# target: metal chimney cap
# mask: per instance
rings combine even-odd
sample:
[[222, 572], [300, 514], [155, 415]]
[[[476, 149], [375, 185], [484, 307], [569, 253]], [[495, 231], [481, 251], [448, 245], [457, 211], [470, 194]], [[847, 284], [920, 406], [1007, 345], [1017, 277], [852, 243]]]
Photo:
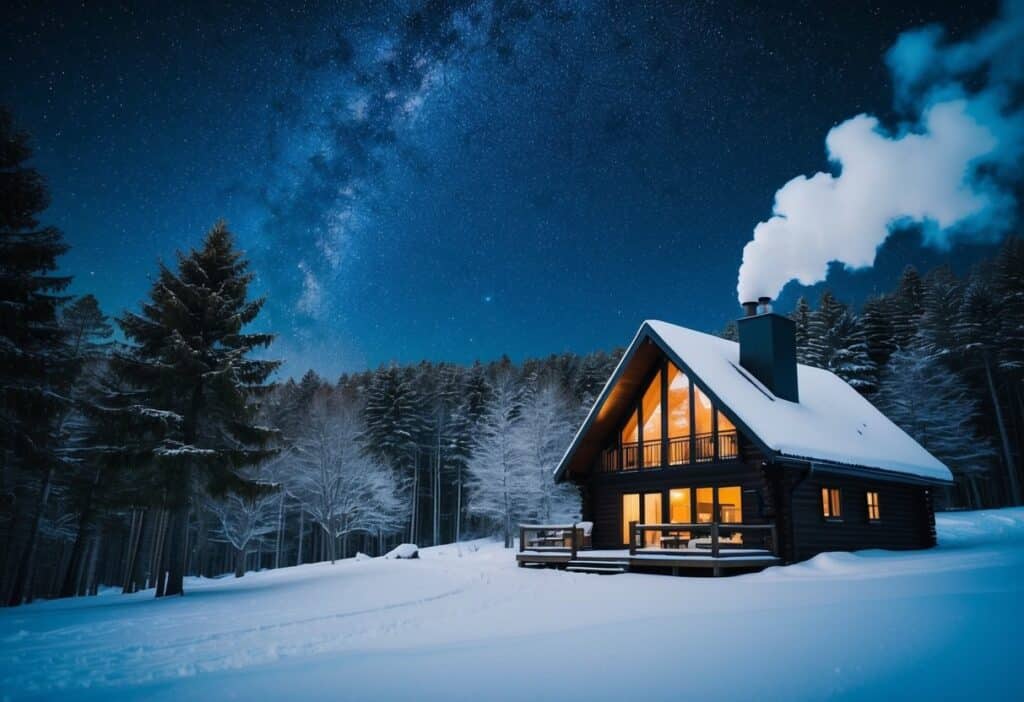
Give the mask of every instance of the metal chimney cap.
[[744, 316], [749, 317], [755, 316], [757, 313], [758, 302], [754, 301], [747, 301], [742, 303], [741, 303], [744, 310]]

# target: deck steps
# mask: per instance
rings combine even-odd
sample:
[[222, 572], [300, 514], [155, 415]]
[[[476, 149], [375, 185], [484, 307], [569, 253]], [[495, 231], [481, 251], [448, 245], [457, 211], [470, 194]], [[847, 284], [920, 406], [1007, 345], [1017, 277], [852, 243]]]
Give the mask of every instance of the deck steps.
[[628, 572], [628, 562], [624, 561], [610, 560], [570, 560], [566, 566], [566, 571], [610, 575]]

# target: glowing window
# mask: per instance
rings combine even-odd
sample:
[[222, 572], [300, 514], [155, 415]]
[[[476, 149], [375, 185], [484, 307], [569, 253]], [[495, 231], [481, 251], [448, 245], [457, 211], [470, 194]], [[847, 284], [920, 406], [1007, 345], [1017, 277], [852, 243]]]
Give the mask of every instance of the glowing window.
[[869, 521], [877, 521], [880, 519], [879, 498], [877, 491], [869, 491], [866, 493], [867, 509], [868, 517]]
[[841, 496], [841, 491], [837, 488], [832, 488], [822, 487], [822, 506], [824, 519], [842, 519]]
[[661, 436], [661, 372], [659, 371], [646, 390], [642, 400], [643, 436], [645, 442], [659, 440]]
[[621, 440], [623, 445], [634, 443], [638, 442], [638, 424], [636, 412], [633, 412], [622, 431], [621, 436]]
[[708, 488], [697, 488], [696, 493], [696, 501], [697, 523], [709, 523], [713, 521], [713, 510], [714, 488], [706, 487]]
[[694, 409], [695, 413], [694, 422], [695, 430], [697, 435], [704, 435], [712, 433], [712, 416], [714, 409], [711, 401], [696, 385], [694, 388], [695, 398]]
[[738, 486], [718, 487], [718, 494], [720, 521], [723, 523], [742, 523], [742, 489]]
[[630, 522], [640, 522], [640, 495], [637, 493], [628, 493], [622, 495], [622, 543], [626, 544], [630, 544]]
[[690, 433], [689, 380], [687, 376], [670, 362], [668, 366], [668, 437], [673, 438], [688, 437]]
[[662, 419], [661, 398], [661, 384], [662, 374], [660, 370], [649, 385], [643, 396], [641, 404], [641, 413], [644, 445], [642, 454], [644, 467], [660, 467], [662, 463], [661, 456]]
[[686, 524], [692, 523], [691, 508], [691, 492], [689, 488], [680, 488], [669, 490], [669, 519], [671, 523]]

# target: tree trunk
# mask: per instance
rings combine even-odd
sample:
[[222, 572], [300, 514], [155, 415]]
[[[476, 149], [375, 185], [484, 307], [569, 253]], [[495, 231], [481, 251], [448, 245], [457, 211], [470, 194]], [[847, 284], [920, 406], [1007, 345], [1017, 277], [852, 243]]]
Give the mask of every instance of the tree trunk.
[[102, 542], [103, 532], [101, 528], [93, 538], [88, 560], [88, 565], [86, 571], [86, 591], [89, 595], [93, 595], [97, 594], [98, 588], [98, 581], [96, 575], [99, 554]]
[[304, 538], [305, 528], [304, 509], [300, 506], [300, 514], [299, 527], [298, 544], [296, 565], [301, 565], [303, 562], [303, 556]]
[[167, 585], [164, 594], [165, 596], [184, 595], [184, 590], [183, 582], [185, 571], [187, 552], [188, 526], [189, 510], [187, 503], [176, 509], [172, 523], [172, 530], [168, 555]]
[[284, 522], [284, 508], [285, 494], [282, 490], [279, 502], [278, 521], [275, 548], [274, 569], [280, 568], [281, 554], [283, 536]]
[[455, 542], [461, 542], [461, 532], [463, 515], [462, 504], [462, 465], [460, 460], [457, 466], [456, 488], [457, 492], [456, 517]]
[[155, 588], [158, 597], [162, 596], [166, 580], [165, 575], [165, 560], [164, 556], [167, 537], [167, 531], [168, 509], [161, 508], [158, 513], [153, 535], [147, 587]]
[[78, 576], [82, 566], [83, 551], [87, 540], [93, 514], [92, 503], [93, 492], [98, 478], [99, 470], [97, 476], [86, 495], [86, 500], [80, 515], [77, 533], [72, 547], [68, 565], [59, 593], [59, 597], [70, 597], [75, 595], [77, 591]]
[[433, 537], [432, 542], [436, 547], [440, 542], [440, 502], [441, 492], [440, 488], [441, 464], [441, 433], [439, 430], [437, 434], [436, 454], [433, 479], [432, 522]]
[[1002, 450], [1008, 478], [1009, 503], [1014, 506], [1019, 504], [1019, 494], [1018, 481], [1007, 432], [998, 395], [995, 385], [990, 362], [986, 355], [984, 362], [986, 378], [1001, 440]]
[[414, 474], [412, 484], [411, 518], [410, 523], [410, 535], [409, 537], [410, 543], [416, 543], [418, 513], [419, 473], [419, 459], [418, 450], [414, 454]]
[[234, 574], [237, 579], [243, 577], [246, 571], [245, 564], [247, 553], [245, 548], [235, 548], [235, 570]]
[[36, 552], [38, 544], [38, 536], [44, 507], [48, 496], [52, 472], [52, 468], [47, 468], [40, 490], [29, 532], [28, 541], [20, 559], [13, 580], [13, 586], [7, 602], [11, 606], [16, 606], [27, 600], [31, 601], [31, 583]]
[[133, 508], [131, 524], [129, 530], [126, 559], [122, 582], [122, 593], [127, 594], [136, 591], [136, 584], [139, 579], [139, 557], [141, 549], [142, 536], [148, 510], [138, 510]]

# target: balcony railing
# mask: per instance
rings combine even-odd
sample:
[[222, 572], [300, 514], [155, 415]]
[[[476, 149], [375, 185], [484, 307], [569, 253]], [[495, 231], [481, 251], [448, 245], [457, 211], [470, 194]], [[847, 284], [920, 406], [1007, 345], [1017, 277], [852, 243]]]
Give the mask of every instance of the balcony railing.
[[674, 438], [669, 439], [669, 465], [675, 465], [685, 464], [690, 462], [690, 438], [688, 437]]
[[695, 456], [696, 462], [705, 462], [714, 460], [714, 447], [713, 434], [709, 433], [707, 434], [702, 434], [694, 436]]
[[662, 463], [661, 459], [662, 449], [662, 444], [661, 440], [645, 441], [643, 447], [643, 467], [648, 468], [656, 468], [661, 467]]
[[718, 456], [720, 460], [725, 460], [737, 458], [739, 453], [738, 439], [736, 430], [729, 431], [718, 431]]
[[739, 457], [739, 445], [737, 431], [728, 430], [687, 437], [668, 438], [663, 447], [662, 440], [645, 441], [642, 446], [636, 443], [623, 444], [621, 448], [613, 447], [602, 452], [600, 460], [600, 471], [605, 472], [613, 472], [643, 468], [648, 469], [684, 465], [692, 463], [733, 460]]
[[634, 443], [629, 444], [624, 444], [622, 447], [621, 470], [631, 470], [639, 467], [638, 459], [639, 457], [638, 444]]

